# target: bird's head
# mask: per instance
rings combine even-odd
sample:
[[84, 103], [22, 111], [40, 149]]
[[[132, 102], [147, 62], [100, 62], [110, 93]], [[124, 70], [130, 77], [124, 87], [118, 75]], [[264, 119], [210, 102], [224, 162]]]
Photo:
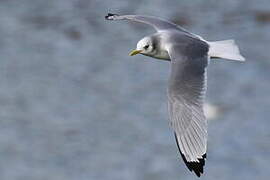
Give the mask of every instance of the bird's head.
[[161, 39], [158, 35], [154, 35], [152, 36], [147, 36], [140, 40], [137, 44], [137, 45], [136, 49], [131, 51], [129, 55], [132, 56], [137, 54], [141, 54], [159, 59], [168, 60], [170, 59], [167, 50], [162, 46], [161, 45]]
[[153, 38], [148, 36], [146, 37], [145, 37], [138, 42], [137, 45], [136, 49], [131, 51], [129, 55], [132, 56], [136, 55], [137, 54], [141, 54], [151, 56], [153, 56], [155, 52], [155, 46], [154, 48]]

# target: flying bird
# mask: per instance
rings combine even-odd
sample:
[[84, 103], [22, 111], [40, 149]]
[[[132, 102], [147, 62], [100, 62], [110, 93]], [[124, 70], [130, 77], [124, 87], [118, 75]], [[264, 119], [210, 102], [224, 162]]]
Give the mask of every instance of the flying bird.
[[159, 59], [170, 61], [171, 67], [171, 71], [168, 86], [168, 107], [170, 124], [173, 130], [178, 148], [182, 158], [188, 169], [193, 172], [199, 177], [203, 174], [206, 156], [207, 146], [207, 121], [203, 110], [203, 106], [206, 90], [206, 69], [211, 58], [220, 58], [239, 61], [245, 61], [245, 58], [240, 54], [239, 49], [234, 40], [212, 41], [207, 41], [198, 35], [194, 34], [179, 26], [173, 23], [156, 17], [137, 15], [119, 15], [110, 13], [104, 18], [108, 20], [127, 20], [147, 24], [153, 27], [157, 32], [143, 38], [137, 43], [136, 49], [130, 52], [130, 56], [140, 54]]

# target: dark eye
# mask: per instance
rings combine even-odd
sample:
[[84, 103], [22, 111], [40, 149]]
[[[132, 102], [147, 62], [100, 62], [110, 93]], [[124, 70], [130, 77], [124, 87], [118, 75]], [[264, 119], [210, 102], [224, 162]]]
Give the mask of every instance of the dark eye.
[[149, 45], [145, 45], [144, 48], [144, 49], [148, 49], [149, 47]]

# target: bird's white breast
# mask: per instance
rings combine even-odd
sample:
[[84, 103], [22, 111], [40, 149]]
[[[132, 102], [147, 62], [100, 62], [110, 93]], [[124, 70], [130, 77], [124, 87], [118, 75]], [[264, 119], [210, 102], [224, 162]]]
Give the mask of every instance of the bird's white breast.
[[167, 50], [159, 50], [157, 54], [154, 55], [155, 58], [161, 59], [170, 60], [169, 54], [168, 54]]

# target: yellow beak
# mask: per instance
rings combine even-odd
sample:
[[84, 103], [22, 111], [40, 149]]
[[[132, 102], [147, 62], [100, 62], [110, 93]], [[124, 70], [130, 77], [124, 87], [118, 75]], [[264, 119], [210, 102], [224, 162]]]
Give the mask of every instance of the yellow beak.
[[142, 50], [133, 50], [128, 54], [131, 56], [133, 56], [142, 52]]

